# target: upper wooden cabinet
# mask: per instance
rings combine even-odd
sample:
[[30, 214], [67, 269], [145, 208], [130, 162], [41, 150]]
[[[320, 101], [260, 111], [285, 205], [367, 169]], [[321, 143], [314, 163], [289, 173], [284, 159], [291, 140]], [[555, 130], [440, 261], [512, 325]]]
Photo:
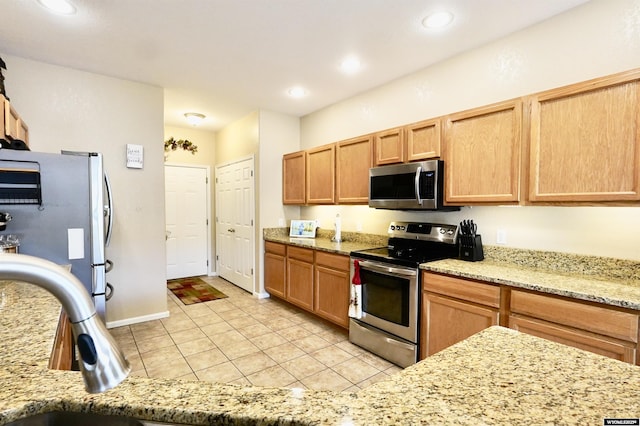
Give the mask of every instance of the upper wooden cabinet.
[[336, 195], [338, 204], [367, 204], [369, 192], [369, 170], [373, 165], [372, 147], [373, 141], [371, 134], [363, 137], [351, 139], [337, 143], [336, 150]]
[[405, 161], [405, 129], [401, 127], [379, 132], [374, 134], [375, 164], [377, 166], [389, 164], [401, 163]]
[[295, 205], [305, 204], [306, 200], [306, 181], [305, 177], [306, 169], [306, 155], [304, 151], [301, 151], [283, 155], [283, 204], [297, 204]]
[[630, 71], [536, 94], [530, 98], [531, 110], [529, 173], [529, 202], [569, 202], [640, 201], [640, 70]]
[[2, 129], [2, 138], [8, 136], [14, 139], [21, 140], [25, 142], [28, 145], [29, 134], [27, 125], [18, 114], [17, 112], [6, 98], [2, 95], [0, 95], [0, 129]]
[[420, 161], [432, 158], [439, 158], [441, 155], [441, 121], [439, 118], [419, 122], [406, 127], [407, 151], [406, 161]]
[[330, 144], [311, 149], [306, 151], [306, 200], [307, 204], [331, 204], [335, 203], [335, 144]]
[[446, 118], [444, 129], [445, 191], [445, 201], [449, 204], [457, 205], [464, 204], [488, 204], [492, 203], [509, 204], [518, 203], [520, 199], [520, 176], [522, 120], [522, 101], [517, 99], [451, 115]]

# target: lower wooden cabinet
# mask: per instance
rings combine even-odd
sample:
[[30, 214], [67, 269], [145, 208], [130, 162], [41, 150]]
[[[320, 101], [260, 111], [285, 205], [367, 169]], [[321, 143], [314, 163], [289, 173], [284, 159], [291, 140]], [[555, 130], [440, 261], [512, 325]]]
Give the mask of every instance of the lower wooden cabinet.
[[349, 323], [348, 311], [350, 292], [350, 280], [349, 257], [347, 256], [322, 252], [317, 252], [315, 266], [315, 289], [314, 312], [318, 315], [340, 326], [347, 328]]
[[639, 323], [639, 314], [623, 311], [603, 306], [590, 304], [583, 302], [517, 290], [511, 290], [510, 305], [509, 327], [523, 332], [634, 364], [637, 363], [637, 354]]
[[559, 325], [535, 319], [511, 315], [509, 318], [509, 327], [519, 331], [539, 337], [592, 352], [628, 363], [635, 364], [636, 356], [636, 345], [633, 343], [620, 341], [584, 331], [573, 329]]
[[284, 300], [344, 328], [348, 328], [349, 321], [348, 310], [350, 291], [350, 271], [349, 256], [273, 242], [265, 240], [264, 269], [265, 289], [273, 296]]
[[314, 267], [313, 263], [314, 255], [314, 251], [310, 249], [289, 246], [287, 252], [287, 273], [286, 300], [293, 304], [309, 311], [313, 311], [313, 301]]
[[465, 339], [476, 333], [499, 323], [500, 287], [426, 272], [422, 276], [423, 291], [422, 298], [422, 318], [421, 327], [420, 360]]
[[271, 294], [278, 297], [283, 298], [285, 297], [286, 287], [286, 245], [284, 244], [266, 241], [265, 244], [264, 271], [264, 277], [265, 289]]

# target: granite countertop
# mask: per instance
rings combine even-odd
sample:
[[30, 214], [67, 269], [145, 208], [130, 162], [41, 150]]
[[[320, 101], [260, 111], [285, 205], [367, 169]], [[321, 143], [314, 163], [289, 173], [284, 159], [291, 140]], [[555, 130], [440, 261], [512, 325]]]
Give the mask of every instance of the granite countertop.
[[330, 231], [318, 229], [316, 238], [296, 238], [288, 236], [288, 228], [268, 228], [263, 230], [263, 237], [265, 241], [277, 242], [295, 246], [302, 247], [344, 255], [349, 255], [351, 251], [383, 246], [387, 246], [388, 237], [370, 234], [365, 234], [350, 232], [346, 232], [342, 233], [342, 242], [336, 242], [332, 241], [333, 233]]
[[20, 283], [0, 282], [0, 333], [3, 343], [0, 353], [0, 425], [38, 413], [60, 410], [131, 416], [142, 420], [199, 425], [210, 424], [252, 425], [256, 424], [353, 425], [409, 424], [502, 425], [527, 424], [602, 424], [603, 418], [637, 418], [640, 414], [640, 368], [601, 356], [500, 327], [489, 328], [359, 392], [337, 392], [279, 388], [269, 388], [164, 379], [154, 379], [131, 376], [115, 388], [101, 394], [86, 394], [79, 372], [48, 370], [47, 365], [60, 309], [56, 300], [38, 287]]
[[470, 262], [454, 259], [448, 259], [426, 263], [419, 266], [424, 270], [531, 290], [636, 310], [640, 310], [640, 262], [608, 258], [527, 250], [498, 250], [490, 247], [484, 261]]

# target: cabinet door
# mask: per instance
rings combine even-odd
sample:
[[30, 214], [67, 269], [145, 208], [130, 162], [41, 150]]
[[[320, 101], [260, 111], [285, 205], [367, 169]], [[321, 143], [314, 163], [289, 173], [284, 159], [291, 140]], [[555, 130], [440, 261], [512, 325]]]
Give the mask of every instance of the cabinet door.
[[349, 257], [347, 256], [317, 251], [315, 261], [315, 290], [314, 311], [317, 315], [345, 328], [348, 328], [349, 321], [348, 314], [348, 309], [350, 294], [350, 270]]
[[5, 135], [10, 136], [15, 139], [20, 139], [20, 130], [21, 126], [19, 126], [20, 117], [14, 108], [13, 108], [8, 100], [4, 99], [4, 109]]
[[338, 143], [336, 149], [336, 181], [337, 203], [368, 204], [369, 188], [369, 169], [373, 166], [372, 145], [372, 136], [364, 136], [366, 137], [357, 138], [344, 141]]
[[395, 128], [385, 131], [376, 133], [374, 137], [375, 161], [375, 165], [378, 166], [388, 164], [403, 163], [405, 160], [405, 136], [403, 128]]
[[314, 311], [317, 315], [345, 328], [348, 328], [349, 321], [348, 314], [348, 309], [350, 293], [349, 271], [338, 270], [321, 266], [316, 266], [315, 271], [315, 292]]
[[630, 343], [618, 341], [586, 332], [557, 325], [534, 319], [511, 315], [509, 318], [509, 327], [519, 331], [549, 340], [585, 350], [625, 362], [635, 364], [636, 358], [636, 346]]
[[434, 158], [439, 158], [441, 154], [441, 134], [440, 119], [433, 119], [424, 121], [407, 126], [407, 161], [416, 161]]
[[518, 99], [458, 113], [447, 117], [444, 129], [445, 189], [445, 201], [450, 204], [518, 203], [520, 199], [520, 173], [521, 151], [522, 102]]
[[264, 269], [264, 277], [265, 289], [272, 295], [281, 298], [286, 298], [286, 289], [285, 285], [286, 281], [286, 246], [282, 244], [270, 242], [265, 242]]
[[331, 144], [311, 149], [306, 152], [307, 158], [306, 188], [307, 204], [334, 204], [335, 200], [335, 144]]
[[304, 151], [294, 152], [283, 156], [283, 204], [287, 204], [302, 205], [306, 203], [305, 184], [306, 156]]
[[287, 273], [286, 300], [308, 311], [313, 311], [313, 287], [314, 283], [313, 264], [296, 259], [287, 258]]
[[421, 335], [421, 359], [422, 359], [465, 339], [476, 333], [499, 323], [499, 314], [498, 309], [485, 307], [435, 295], [427, 292], [423, 292]]
[[636, 70], [541, 93], [531, 98], [531, 104], [529, 200], [533, 202], [562, 202], [631, 201], [640, 200], [640, 71]]

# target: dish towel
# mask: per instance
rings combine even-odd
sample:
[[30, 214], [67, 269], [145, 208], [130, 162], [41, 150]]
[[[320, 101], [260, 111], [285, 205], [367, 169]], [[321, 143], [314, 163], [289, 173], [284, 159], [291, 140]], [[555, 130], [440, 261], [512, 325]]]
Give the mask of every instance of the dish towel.
[[351, 294], [349, 306], [348, 316], [352, 318], [360, 319], [362, 316], [362, 306], [361, 302], [362, 298], [362, 292], [360, 274], [360, 268], [358, 260], [354, 260], [354, 275], [352, 279], [351, 288]]

